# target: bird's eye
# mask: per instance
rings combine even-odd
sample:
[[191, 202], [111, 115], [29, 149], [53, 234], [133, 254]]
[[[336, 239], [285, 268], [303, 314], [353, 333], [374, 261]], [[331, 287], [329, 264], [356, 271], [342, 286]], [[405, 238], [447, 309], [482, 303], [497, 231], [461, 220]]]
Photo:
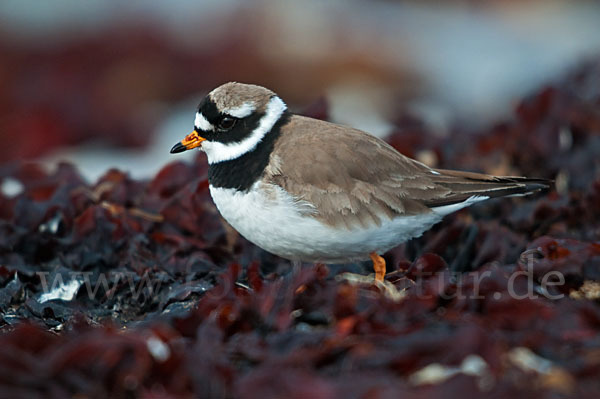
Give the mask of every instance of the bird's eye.
[[236, 123], [236, 119], [229, 117], [225, 116], [219, 123], [219, 128], [222, 130], [228, 130], [232, 128], [235, 124]]

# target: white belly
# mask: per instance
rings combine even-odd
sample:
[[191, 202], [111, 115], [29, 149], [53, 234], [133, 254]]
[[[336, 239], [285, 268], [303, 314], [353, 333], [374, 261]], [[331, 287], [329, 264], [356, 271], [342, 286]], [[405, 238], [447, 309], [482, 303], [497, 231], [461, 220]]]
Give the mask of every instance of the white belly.
[[368, 228], [338, 229], [329, 226], [306, 214], [307, 208], [296, 201], [280, 187], [257, 182], [248, 192], [244, 193], [232, 189], [216, 188], [210, 185], [210, 192], [217, 207], [224, 218], [244, 237], [261, 248], [284, 258], [309, 262], [340, 263], [367, 259], [372, 251], [381, 254], [401, 243], [420, 235], [434, 224], [440, 221], [443, 215], [435, 212], [424, 215], [399, 217], [384, 221], [381, 226], [374, 225]]

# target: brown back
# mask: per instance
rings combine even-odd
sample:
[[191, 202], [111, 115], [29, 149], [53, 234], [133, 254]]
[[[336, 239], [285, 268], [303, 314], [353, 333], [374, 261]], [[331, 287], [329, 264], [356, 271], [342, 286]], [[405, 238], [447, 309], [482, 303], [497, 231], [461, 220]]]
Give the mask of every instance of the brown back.
[[359, 130], [305, 117], [294, 115], [288, 124], [282, 128], [282, 135], [276, 144], [264, 177], [266, 181], [280, 186], [300, 201], [304, 201], [314, 206], [313, 216], [329, 225], [351, 228], [359, 226], [380, 225], [383, 218], [391, 219], [395, 217], [430, 212], [432, 207], [461, 202], [474, 195], [498, 196], [523, 193], [542, 188], [539, 183], [533, 188], [525, 178], [501, 178], [482, 174], [432, 169], [399, 153], [382, 140]]

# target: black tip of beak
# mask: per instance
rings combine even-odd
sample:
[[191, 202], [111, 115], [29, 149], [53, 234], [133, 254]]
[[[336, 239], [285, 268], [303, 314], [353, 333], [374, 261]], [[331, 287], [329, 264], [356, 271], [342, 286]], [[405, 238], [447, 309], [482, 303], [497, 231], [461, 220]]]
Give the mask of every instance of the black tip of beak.
[[183, 152], [187, 150], [187, 149], [181, 142], [177, 142], [171, 149], [170, 152], [171, 154]]

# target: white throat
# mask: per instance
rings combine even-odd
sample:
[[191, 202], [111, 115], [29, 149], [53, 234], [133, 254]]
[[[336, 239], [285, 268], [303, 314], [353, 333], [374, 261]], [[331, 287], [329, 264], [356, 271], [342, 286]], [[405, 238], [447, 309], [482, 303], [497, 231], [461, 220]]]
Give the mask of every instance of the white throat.
[[259, 124], [248, 137], [239, 142], [229, 143], [222, 143], [214, 141], [207, 141], [203, 142], [201, 148], [207, 155], [209, 164], [212, 164], [235, 159], [255, 149], [265, 136], [273, 127], [287, 108], [286, 104], [277, 96], [273, 96], [267, 105], [265, 115], [260, 119]]

